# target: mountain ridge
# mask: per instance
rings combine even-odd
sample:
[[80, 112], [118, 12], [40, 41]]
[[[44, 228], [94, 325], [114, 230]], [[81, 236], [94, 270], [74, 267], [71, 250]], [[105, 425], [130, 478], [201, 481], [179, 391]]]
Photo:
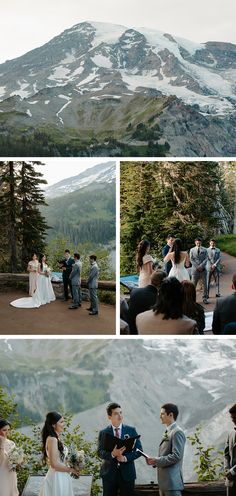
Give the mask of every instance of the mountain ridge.
[[[59, 155], [76, 154], [83, 156], [93, 155], [108, 156], [128, 155], [130, 147], [130, 156], [155, 154], [202, 155], [234, 154], [236, 147], [232, 143], [235, 127], [236, 94], [235, 89], [236, 45], [220, 42], [195, 43], [154, 29], [132, 28], [106, 23], [82, 22], [64, 31], [42, 46], [18, 58], [0, 65], [0, 135], [3, 146], [9, 138], [9, 131], [14, 128], [15, 146], [30, 146], [30, 141], [49, 147], [49, 154]], [[164, 121], [169, 119], [170, 107], [175, 105], [175, 136], [171, 135]], [[194, 151], [194, 138], [197, 129], [203, 141], [202, 150], [200, 138]], [[135, 132], [141, 123], [145, 126], [146, 133]], [[149, 141], [154, 141], [156, 148], [149, 151]], [[184, 137], [181, 120], [185, 123]], [[22, 135], [27, 138], [21, 145]], [[177, 147], [174, 141], [180, 139]]]

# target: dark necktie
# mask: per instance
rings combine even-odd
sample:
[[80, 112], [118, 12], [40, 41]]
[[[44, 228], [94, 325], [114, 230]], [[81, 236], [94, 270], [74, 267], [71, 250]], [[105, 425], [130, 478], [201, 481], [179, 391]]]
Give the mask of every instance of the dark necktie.
[[118, 437], [119, 439], [120, 435], [119, 433], [120, 429], [119, 427], [115, 427], [114, 431], [115, 429], [115, 433], [116, 437]]

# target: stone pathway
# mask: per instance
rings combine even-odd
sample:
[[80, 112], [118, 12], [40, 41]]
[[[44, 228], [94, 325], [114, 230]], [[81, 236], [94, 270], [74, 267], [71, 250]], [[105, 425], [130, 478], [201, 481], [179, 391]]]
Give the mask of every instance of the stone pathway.
[[[232, 281], [232, 277], [235, 272], [236, 274], [236, 258], [222, 251], [222, 258], [221, 262], [223, 266], [223, 271], [220, 277], [220, 292], [221, 296], [226, 296], [232, 294], [232, 288], [231, 290]], [[209, 312], [214, 310], [216, 302], [215, 291], [215, 286], [210, 288], [210, 293], [209, 302], [206, 306], [202, 302], [202, 292], [199, 290], [197, 290], [197, 302], [203, 305], [206, 312]]]

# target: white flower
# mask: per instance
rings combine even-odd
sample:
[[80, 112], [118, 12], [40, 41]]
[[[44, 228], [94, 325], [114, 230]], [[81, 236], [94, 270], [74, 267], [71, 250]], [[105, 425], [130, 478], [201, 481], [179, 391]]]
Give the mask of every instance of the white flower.
[[15, 469], [17, 465], [21, 465], [23, 463], [24, 459], [24, 452], [22, 448], [21, 447], [17, 448], [15, 445], [8, 453], [8, 456], [9, 462], [11, 466], [11, 470], [13, 470]]

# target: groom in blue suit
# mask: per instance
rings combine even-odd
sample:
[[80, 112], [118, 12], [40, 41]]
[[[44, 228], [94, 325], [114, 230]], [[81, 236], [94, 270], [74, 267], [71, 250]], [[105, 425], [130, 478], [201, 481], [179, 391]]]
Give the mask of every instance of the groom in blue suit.
[[126, 453], [124, 446], [117, 450], [116, 445], [111, 452], [104, 450], [104, 437], [106, 433], [113, 435], [122, 439], [124, 439], [137, 436], [136, 428], [123, 424], [123, 416], [121, 408], [118, 403], [110, 403], [107, 408], [107, 415], [111, 425], [100, 431], [98, 442], [98, 454], [103, 460], [100, 473], [103, 483], [103, 496], [117, 496], [119, 489], [120, 493], [120, 496], [133, 496], [134, 492], [134, 487], [136, 475], [135, 467], [134, 463], [135, 459], [139, 458], [140, 454], [136, 452], [136, 448], [143, 449], [138, 438], [132, 451]]

